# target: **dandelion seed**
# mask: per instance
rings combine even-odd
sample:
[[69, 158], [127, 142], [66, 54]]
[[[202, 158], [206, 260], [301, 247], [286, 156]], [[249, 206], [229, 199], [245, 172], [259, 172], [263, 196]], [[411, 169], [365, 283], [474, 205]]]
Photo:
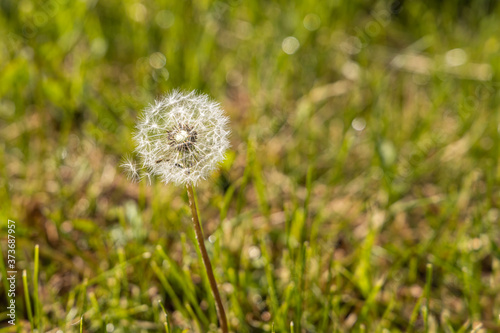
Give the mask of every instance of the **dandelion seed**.
[[211, 100], [205, 95], [192, 92], [188, 93], [174, 91], [147, 107], [137, 125], [137, 131], [134, 138], [137, 144], [136, 152], [142, 160], [143, 166], [151, 175], [158, 176], [166, 183], [173, 182], [178, 185], [187, 184], [196, 185], [198, 181], [207, 178], [224, 158], [225, 152], [229, 146], [228, 136], [229, 132], [227, 127], [228, 119], [224, 114], [218, 103]]
[[130, 157], [126, 157], [121, 165], [121, 166], [125, 171], [127, 174], [128, 179], [134, 181], [138, 181], [140, 177], [139, 175], [138, 168], [136, 164]]
[[152, 181], [151, 180], [151, 174], [147, 172], [144, 172], [142, 175], [141, 179], [146, 179], [147, 184], [150, 185], [151, 185]]

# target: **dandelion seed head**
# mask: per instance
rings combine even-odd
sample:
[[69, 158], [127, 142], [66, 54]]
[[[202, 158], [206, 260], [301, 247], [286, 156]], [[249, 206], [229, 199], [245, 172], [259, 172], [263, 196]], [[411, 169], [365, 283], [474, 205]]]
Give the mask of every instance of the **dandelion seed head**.
[[142, 168], [148, 171], [142, 177], [150, 181], [152, 176], [159, 176], [163, 182], [168, 183], [172, 182], [178, 185], [189, 184], [196, 185], [199, 181], [207, 178], [224, 158], [225, 152], [229, 146], [229, 139], [228, 120], [219, 104], [210, 99], [207, 95], [190, 92], [173, 91], [156, 101], [145, 109], [137, 124], [134, 138], [136, 142], [136, 152], [142, 162]]

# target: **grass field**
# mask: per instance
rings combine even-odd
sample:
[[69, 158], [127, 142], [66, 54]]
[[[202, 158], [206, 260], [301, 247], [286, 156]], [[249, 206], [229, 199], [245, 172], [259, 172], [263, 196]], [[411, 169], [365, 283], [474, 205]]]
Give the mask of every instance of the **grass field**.
[[[500, 332], [500, 196], [499, 134], [500, 4], [493, 0], [419, 1], [290, 1], [39, 0], [1, 1], [0, 6], [0, 236], [1, 242], [0, 332], [78, 332], [217, 332], [217, 318], [206, 275], [196, 250], [185, 188], [154, 182], [131, 183], [119, 167], [123, 157], [134, 151], [133, 130], [140, 111], [160, 95], [176, 88], [201, 91], [220, 101], [231, 120], [231, 148], [218, 173], [195, 189], [208, 247], [232, 332]], [[16, 326], [8, 325], [8, 219], [15, 221]]]

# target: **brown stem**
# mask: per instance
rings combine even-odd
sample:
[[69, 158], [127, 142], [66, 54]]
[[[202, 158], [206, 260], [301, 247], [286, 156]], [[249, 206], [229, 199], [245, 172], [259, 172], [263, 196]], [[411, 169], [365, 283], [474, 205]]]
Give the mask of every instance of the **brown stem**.
[[216, 302], [216, 308], [218, 316], [221, 329], [223, 333], [228, 333], [228, 328], [226, 316], [217, 285], [213, 272], [211, 264], [204, 242], [204, 238], [202, 228], [199, 221], [192, 185], [188, 184], [186, 186], [188, 194], [189, 200], [189, 204], [191, 209], [193, 224], [198, 244], [201, 254], [212, 292]]

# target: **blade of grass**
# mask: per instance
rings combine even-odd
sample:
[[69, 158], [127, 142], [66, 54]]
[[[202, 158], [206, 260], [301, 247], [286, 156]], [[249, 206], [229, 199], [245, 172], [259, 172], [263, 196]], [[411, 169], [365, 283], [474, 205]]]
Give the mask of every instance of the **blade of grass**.
[[83, 284], [80, 288], [80, 298], [78, 301], [78, 303], [77, 307], [82, 315], [82, 317], [85, 312], [87, 297], [87, 290], [88, 280], [89, 279], [85, 278]]
[[424, 331], [428, 333], [429, 325], [428, 318], [430, 302], [430, 292], [432, 280], [432, 274], [433, 268], [432, 264], [428, 263], [426, 267], [426, 282], [425, 289], [424, 294], [425, 292], [426, 303], [425, 310], [423, 314], [424, 320]]
[[34, 300], [35, 318], [36, 326], [39, 332], [42, 332], [41, 317], [39, 294], [39, 281], [38, 283], [39, 275], [39, 244], [35, 245], [34, 260], [34, 274], [33, 278], [34, 288]]
[[190, 277], [188, 272], [181, 270], [178, 266], [165, 252], [162, 247], [158, 245], [157, 250], [158, 254], [169, 263], [169, 273], [181, 287], [183, 291], [197, 315], [204, 325], [208, 326], [209, 321], [200, 306], [196, 298], [195, 288], [192, 282], [192, 278]]
[[[98, 301], [94, 292], [90, 291], [89, 293], [89, 297], [94, 313], [98, 314], [102, 313], [101, 312]], [[102, 316], [97, 316], [97, 318], [95, 319], [99, 324], [99, 326], [101, 330], [105, 330], [104, 320], [103, 320]]]
[[165, 315], [165, 320], [164, 325], [166, 333], [170, 333], [170, 325], [169, 318], [167, 312], [164, 307], [161, 301], [161, 299], [158, 303], [162, 309]]
[[23, 270], [22, 276], [24, 289], [25, 300], [26, 306], [26, 310], [28, 314], [28, 318], [30, 323], [30, 326], [32, 331], [34, 330], [34, 326], [33, 315], [30, 297], [29, 295], [29, 291], [27, 278], [27, 274], [26, 270]]
[[175, 308], [179, 310], [184, 316], [185, 318], [189, 318], [189, 315], [186, 309], [183, 305], [181, 301], [168, 281], [166, 277], [158, 266], [155, 261], [151, 261], [151, 266], [153, 270], [157, 276], [171, 300]]
[[[277, 322], [277, 325], [280, 331], [284, 331], [286, 326], [286, 322], [282, 320], [278, 315], [279, 311], [279, 305], [276, 287], [273, 273], [274, 269], [269, 253], [267, 249], [266, 240], [266, 236], [262, 236], [260, 244], [261, 244], [261, 251], [262, 255], [265, 260], [265, 264], [264, 266], [267, 282], [268, 280], [268, 290], [270, 297], [270, 306], [272, 318]], [[274, 328], [274, 321], [273, 326]]]

